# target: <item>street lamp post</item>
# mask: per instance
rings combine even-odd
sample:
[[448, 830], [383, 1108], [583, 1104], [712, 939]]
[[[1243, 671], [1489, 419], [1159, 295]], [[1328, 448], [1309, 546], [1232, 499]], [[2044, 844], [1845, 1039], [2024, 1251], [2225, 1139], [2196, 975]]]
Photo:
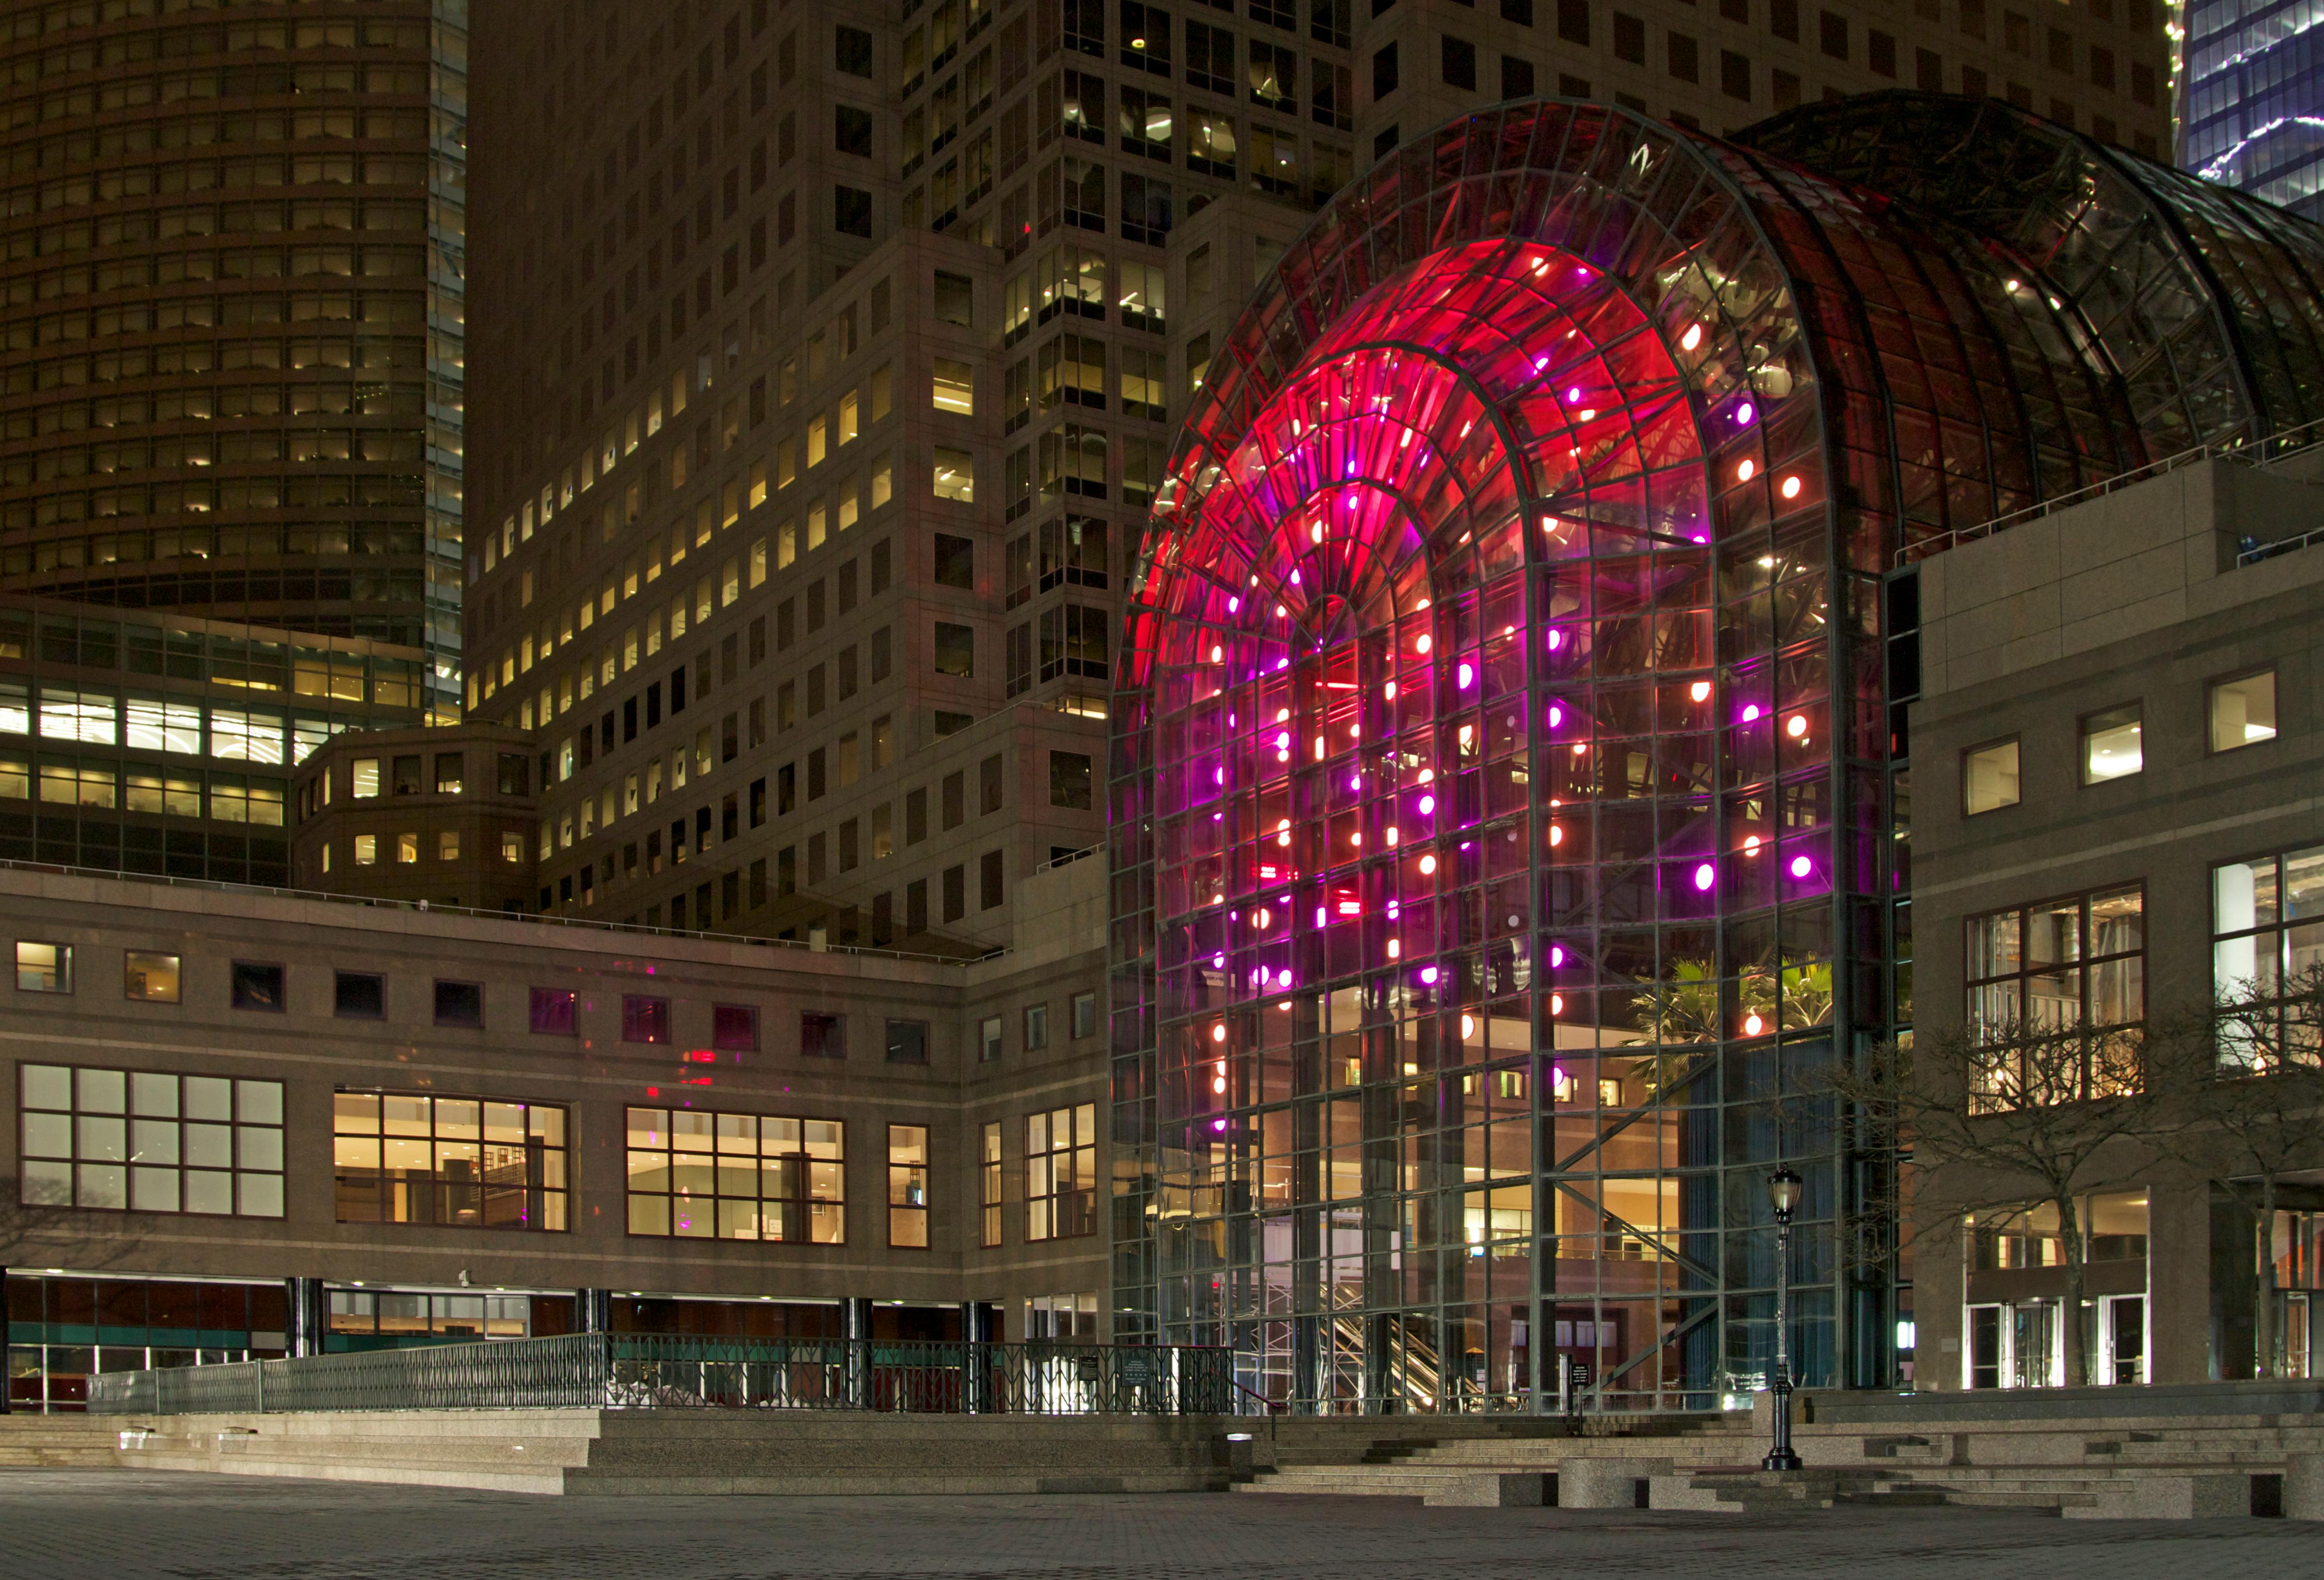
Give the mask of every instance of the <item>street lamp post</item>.
[[1771, 1391], [1774, 1397], [1773, 1438], [1771, 1448], [1761, 1464], [1768, 1471], [1800, 1470], [1803, 1463], [1791, 1446], [1791, 1397], [1793, 1387], [1788, 1354], [1788, 1270], [1791, 1220], [1803, 1194], [1802, 1178], [1787, 1168], [1779, 1168], [1769, 1179], [1770, 1198], [1778, 1231], [1774, 1371]]

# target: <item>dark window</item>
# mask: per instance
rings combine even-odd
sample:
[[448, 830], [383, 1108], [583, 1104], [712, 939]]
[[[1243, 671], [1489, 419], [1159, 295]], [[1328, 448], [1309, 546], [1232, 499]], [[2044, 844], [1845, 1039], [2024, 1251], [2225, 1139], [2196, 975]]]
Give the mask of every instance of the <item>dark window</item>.
[[1751, 96], [1751, 69], [1748, 58], [1731, 51], [1720, 51], [1721, 90], [1728, 96], [1748, 102]]
[[942, 895], [942, 920], [947, 923], [964, 919], [965, 909], [965, 870], [964, 866], [954, 866], [944, 870], [941, 875]]
[[536, 988], [530, 990], [530, 1026], [533, 1033], [570, 1036], [576, 1033], [576, 992], [569, 989]]
[[974, 634], [973, 627], [940, 622], [935, 625], [935, 668], [939, 675], [973, 679], [974, 672]]
[[1471, 42], [1449, 35], [1441, 36], [1441, 78], [1445, 85], [1462, 89], [1473, 90], [1476, 86], [1476, 50]]
[[669, 1041], [669, 1001], [664, 997], [636, 995], [624, 995], [622, 1034], [624, 1043], [665, 1043]]
[[1398, 62], [1397, 43], [1391, 42], [1375, 52], [1373, 60], [1373, 96], [1376, 103], [1393, 94], [1398, 87]]
[[980, 764], [980, 816], [1001, 811], [1004, 799], [1003, 758], [996, 755], [982, 759]]
[[1769, 26], [1776, 37], [1790, 41], [1797, 41], [1799, 38], [1799, 14], [1797, 0], [1770, 0]]
[[868, 158], [872, 153], [872, 116], [869, 111], [855, 106], [843, 105], [835, 106], [835, 150], [840, 153]]
[[1868, 56], [1870, 70], [1884, 77], [1895, 78], [1897, 74], [1897, 59], [1896, 41], [1894, 36], [1878, 30], [1869, 30], [1868, 33]]
[[845, 1015], [814, 1012], [803, 1012], [800, 1018], [800, 1051], [802, 1057], [844, 1059], [845, 1055]]
[[973, 326], [973, 284], [970, 278], [938, 270], [935, 275], [935, 303], [936, 316], [939, 321], [961, 326]]
[[1501, 60], [1501, 97], [1509, 100], [1529, 98], [1535, 96], [1535, 68], [1532, 62], [1517, 57], [1503, 56]]
[[886, 1023], [886, 1061], [890, 1063], [924, 1065], [927, 1063], [928, 1023], [921, 1020], [889, 1019]]
[[840, 72], [864, 78], [872, 77], [873, 69], [873, 40], [870, 32], [841, 24], [835, 31], [835, 66]]
[[1090, 811], [1093, 807], [1093, 760], [1089, 755], [1052, 749], [1049, 755], [1049, 775], [1051, 804], [1053, 807]]
[[1666, 51], [1668, 72], [1675, 79], [1691, 83], [1697, 81], [1699, 73], [1697, 41], [1687, 35], [1674, 32], [1666, 34]]
[[417, 754], [394, 757], [392, 760], [392, 787], [393, 795], [418, 795], [422, 789], [421, 770], [422, 758]]
[[1618, 59], [1632, 64], [1644, 65], [1646, 58], [1646, 32], [1644, 20], [1616, 12], [1614, 18], [1614, 51]]
[[1558, 33], [1562, 41], [1587, 46], [1591, 41], [1591, 14], [1588, 0], [1558, 0]]
[[497, 758], [497, 774], [499, 795], [522, 796], [528, 794], [528, 762], [521, 754], [500, 753]]
[[335, 975], [335, 1015], [341, 1017], [376, 1019], [384, 1018], [385, 1009], [384, 978], [383, 975], [340, 971]]
[[281, 965], [234, 961], [231, 968], [231, 1002], [234, 1008], [281, 1012], [284, 1007], [285, 970]]
[[941, 783], [941, 813], [943, 830], [949, 831], [960, 825], [965, 818], [964, 773], [955, 772], [946, 776]]
[[464, 785], [463, 755], [458, 753], [443, 753], [437, 756], [435, 761], [435, 787], [438, 794], [457, 795], [462, 793]]
[[713, 1006], [712, 1047], [722, 1052], [757, 1052], [759, 1048], [758, 1013], [754, 1006], [718, 1003]]
[[975, 587], [973, 539], [938, 533], [934, 535], [935, 581], [940, 585], [973, 591]]
[[484, 1008], [482, 987], [479, 983], [438, 979], [434, 984], [434, 1024], [440, 1026], [482, 1027], [484, 1024]]
[[872, 196], [869, 191], [843, 185], [834, 187], [834, 229], [840, 234], [869, 238], [872, 234]]
[[1849, 58], [1849, 20], [1844, 16], [1829, 11], [1820, 13], [1820, 43], [1821, 51], [1828, 56], [1843, 60]]
[[997, 850], [984, 853], [980, 861], [980, 908], [988, 910], [1004, 904], [1004, 852]]

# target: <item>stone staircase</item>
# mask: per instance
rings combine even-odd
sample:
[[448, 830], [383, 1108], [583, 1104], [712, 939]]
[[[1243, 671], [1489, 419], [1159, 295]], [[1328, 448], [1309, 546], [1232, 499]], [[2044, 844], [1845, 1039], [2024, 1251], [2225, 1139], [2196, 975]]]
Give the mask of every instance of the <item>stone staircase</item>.
[[535, 1493], [677, 1494], [1015, 1493], [1224, 1490], [1231, 1479], [1224, 1434], [1234, 1418], [1028, 1418], [766, 1411], [578, 1410], [401, 1412], [110, 1419], [121, 1436], [114, 1461], [124, 1466], [458, 1487]]
[[106, 1419], [73, 1415], [0, 1415], [0, 1467], [111, 1467], [117, 1463], [117, 1424]]

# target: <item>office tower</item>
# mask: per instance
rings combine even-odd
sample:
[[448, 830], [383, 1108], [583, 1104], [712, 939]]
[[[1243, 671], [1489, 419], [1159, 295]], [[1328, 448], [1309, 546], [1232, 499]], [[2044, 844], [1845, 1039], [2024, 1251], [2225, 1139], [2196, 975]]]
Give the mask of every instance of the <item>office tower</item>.
[[[1505, 106], [1412, 142], [1336, 201], [1277, 265], [1212, 362], [1163, 482], [1115, 696], [1112, 835], [1117, 1337], [1199, 1337], [1250, 1352], [1261, 1390], [1315, 1408], [1494, 1408], [1585, 1372], [1600, 1408], [1704, 1409], [1766, 1384], [1774, 1346], [1770, 1173], [1784, 1165], [1806, 1180], [1791, 1272], [1794, 1375], [1806, 1386], [1891, 1386], [1913, 1311], [1910, 1273], [1892, 1254], [1893, 1159], [1837, 1121], [1816, 1072], [1910, 1025], [1909, 732], [1889, 700], [1915, 689], [1887, 635], [1915, 624], [1887, 573], [2208, 440], [2301, 430], [2324, 412], [2324, 335], [2302, 279], [2324, 262], [2324, 235], [2301, 220], [1992, 102], [1893, 93], [1802, 108], [1721, 142], [1616, 109]], [[1923, 795], [1948, 795], [1959, 765], [1923, 763]]]
[[1812, 10], [1785, 0], [1677, 6], [1357, 5], [915, 4], [898, 16], [755, 0], [731, 5], [533, 5], [478, 18], [478, 389], [467, 705], [476, 718], [539, 733], [544, 766], [535, 899], [543, 910], [648, 923], [974, 951], [1002, 942], [1016, 880], [1100, 839], [1105, 726], [1121, 601], [1176, 418], [1253, 283], [1322, 201], [1406, 138], [1501, 96], [1593, 95], [1723, 132], [1795, 104], [1901, 81], [2003, 96], [2152, 152], [2165, 140], [2164, 41], [2146, 0], [2030, 23], [2015, 11]]
[[2317, 194], [2324, 188], [2324, 70], [2310, 45], [2314, 16], [2302, 3], [2243, 7], [2210, 0], [2186, 9], [2179, 161], [2190, 171], [2282, 205], [2310, 219], [2324, 210]]
[[0, 46], [11, 77], [5, 394], [0, 394], [0, 587], [14, 633], [0, 639], [0, 733], [35, 737], [0, 767], [0, 793], [37, 805], [0, 814], [0, 853], [175, 874], [281, 881], [285, 767], [329, 731], [361, 724], [446, 720], [456, 714], [463, 400], [465, 5], [451, 0], [307, 8], [230, 5], [197, 9], [150, 0], [36, 5], [0, 7]]

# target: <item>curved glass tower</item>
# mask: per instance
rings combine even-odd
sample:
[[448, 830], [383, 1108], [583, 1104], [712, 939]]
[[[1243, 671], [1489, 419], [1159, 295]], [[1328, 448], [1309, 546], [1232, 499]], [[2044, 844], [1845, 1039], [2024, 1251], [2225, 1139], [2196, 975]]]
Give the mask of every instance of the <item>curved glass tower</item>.
[[[1117, 1336], [1231, 1343], [1251, 1356], [1249, 1386], [1302, 1410], [1537, 1408], [1578, 1367], [1602, 1408], [1705, 1408], [1759, 1384], [1771, 1350], [1775, 1243], [1765, 1179], [1780, 1161], [1808, 1180], [1793, 1268], [1795, 1371], [1807, 1387], [1890, 1382], [1898, 1313], [1889, 1160], [1856, 1153], [1810, 1092], [1813, 1070], [1909, 1016], [1890, 991], [1897, 893], [1880, 577], [1894, 563], [2249, 420], [2255, 359], [2185, 237], [2197, 185], [2023, 116], [2012, 130], [2113, 172], [2052, 234], [1872, 189], [1811, 167], [1599, 106], [1524, 103], [1455, 122], [1384, 161], [1323, 213], [1250, 304], [1187, 420], [1133, 583], [1114, 758]], [[2198, 323], [2085, 253], [2163, 212], [2157, 273], [2185, 282]], [[1878, 139], [1863, 124], [1807, 111], [1762, 130], [1768, 143], [1862, 149]], [[2293, 405], [2323, 360], [2305, 343], [2284, 351]], [[1954, 102], [1881, 95], [1897, 127]], [[2305, 230], [2252, 246], [2279, 266]]]

